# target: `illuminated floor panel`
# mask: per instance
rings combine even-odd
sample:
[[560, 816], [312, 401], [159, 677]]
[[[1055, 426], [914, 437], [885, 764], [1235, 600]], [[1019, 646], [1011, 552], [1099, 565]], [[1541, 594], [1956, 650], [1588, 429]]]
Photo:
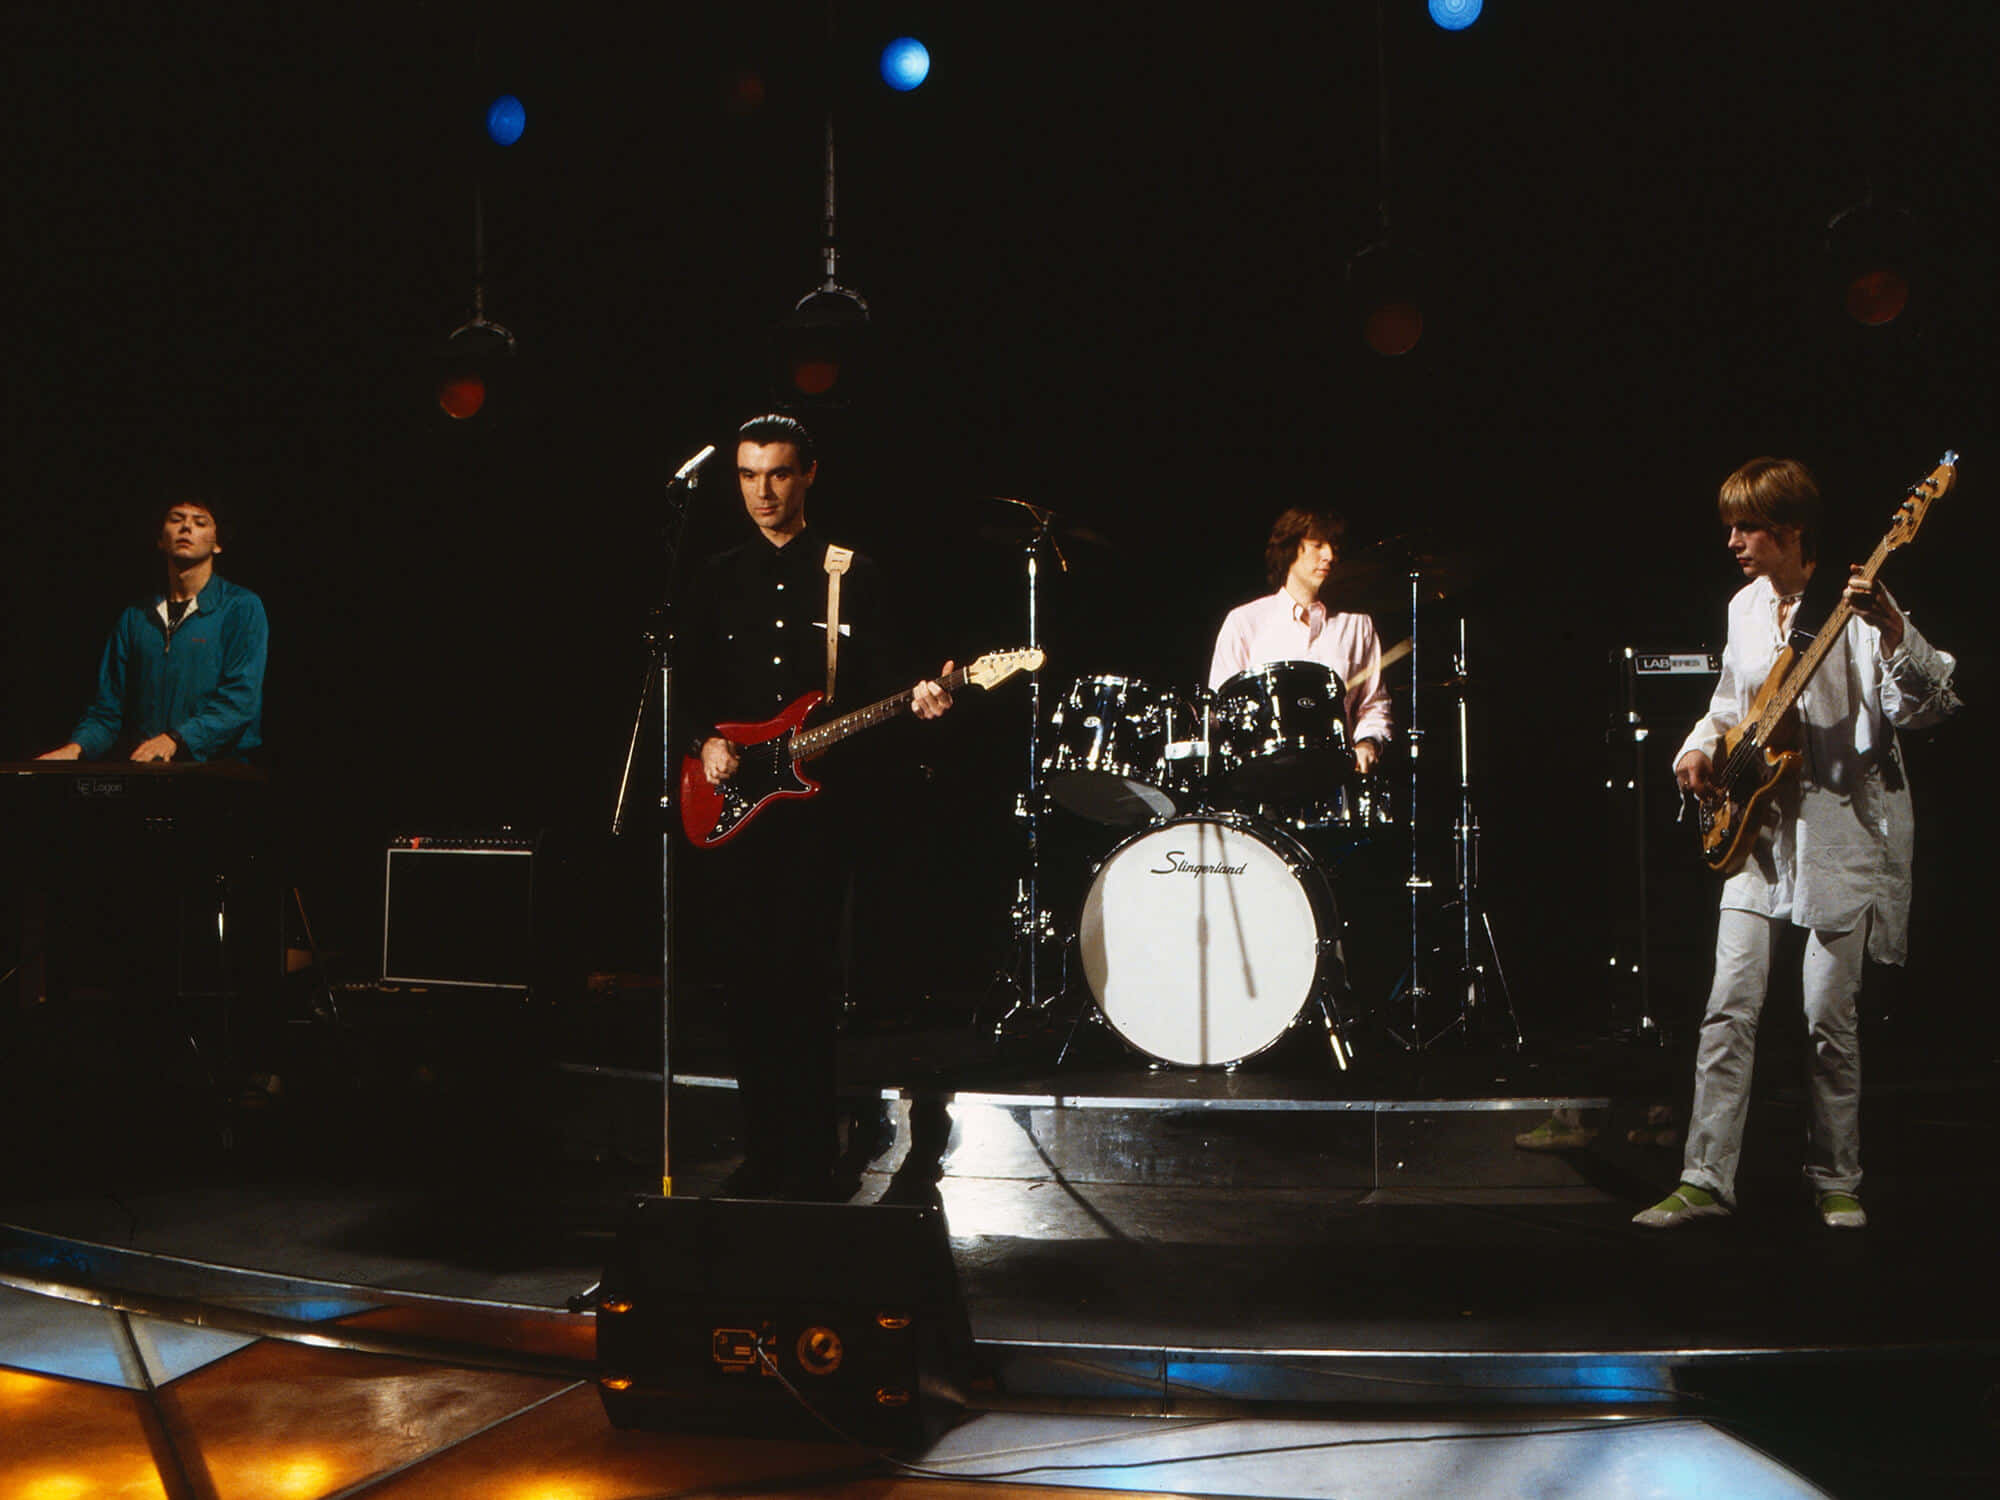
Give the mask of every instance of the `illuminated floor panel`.
[[142, 1398], [131, 1391], [0, 1369], [0, 1483], [0, 1500], [165, 1500], [168, 1492], [159, 1475], [148, 1439]]
[[922, 1461], [927, 1469], [967, 1477], [1007, 1474], [1016, 1481], [1118, 1491], [1163, 1491], [1185, 1495], [1297, 1497], [1301, 1500], [1360, 1500], [1364, 1497], [1533, 1496], [1541, 1500], [1695, 1500], [1802, 1500], [1825, 1493], [1730, 1435], [1694, 1419], [1638, 1419], [1585, 1423], [1273, 1420], [1167, 1421], [987, 1416], [949, 1433]]
[[234, 1358], [177, 1382], [165, 1392], [178, 1437], [198, 1447], [220, 1500], [308, 1500], [363, 1480], [457, 1443], [562, 1389], [564, 1382], [526, 1376], [462, 1370], [379, 1356], [260, 1342]]
[[[108, 1385], [139, 1386], [142, 1382], [132, 1348], [120, 1331], [117, 1316], [108, 1310], [41, 1297], [0, 1285], [0, 1365]], [[137, 1350], [144, 1354], [147, 1378], [162, 1384], [241, 1349], [253, 1341], [240, 1335], [134, 1317], [131, 1322]]]
[[[727, 1486], [744, 1495], [808, 1489], [843, 1500], [947, 1494], [1017, 1495], [1098, 1492], [1362, 1499], [1453, 1494], [1531, 1495], [1547, 1499], [1796, 1500], [1824, 1493], [1723, 1431], [1687, 1417], [1590, 1421], [1197, 1420], [991, 1412], [973, 1417], [899, 1470], [843, 1446], [613, 1430], [589, 1384], [456, 1368], [379, 1355], [259, 1340], [168, 1383], [157, 1392], [0, 1370], [0, 1500], [144, 1500], [186, 1492], [229, 1500], [319, 1500], [332, 1495], [400, 1500], [626, 1500]], [[39, 1324], [42, 1339], [57, 1327], [78, 1346], [95, 1342], [97, 1367], [117, 1370], [115, 1322], [74, 1318]], [[22, 1297], [13, 1297], [0, 1324], [27, 1323]]]

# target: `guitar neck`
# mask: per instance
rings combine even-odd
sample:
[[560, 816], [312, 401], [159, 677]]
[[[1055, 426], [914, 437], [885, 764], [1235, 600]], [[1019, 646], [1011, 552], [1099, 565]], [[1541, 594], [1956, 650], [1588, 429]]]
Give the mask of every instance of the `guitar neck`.
[[[858, 731], [889, 720], [911, 711], [914, 701], [914, 687], [890, 696], [816, 726], [796, 732], [790, 740], [791, 759], [796, 763], [814, 758]], [[960, 668], [936, 681], [949, 694], [967, 682], [967, 669]]]
[[[1835, 640], [1839, 638], [1853, 613], [1845, 590], [1805, 652], [1795, 663], [1777, 692], [1773, 696], [1759, 722], [1760, 731], [1766, 738], [1811, 680]], [[1896, 543], [1885, 536], [1861, 571], [1861, 580], [1871, 584]]]

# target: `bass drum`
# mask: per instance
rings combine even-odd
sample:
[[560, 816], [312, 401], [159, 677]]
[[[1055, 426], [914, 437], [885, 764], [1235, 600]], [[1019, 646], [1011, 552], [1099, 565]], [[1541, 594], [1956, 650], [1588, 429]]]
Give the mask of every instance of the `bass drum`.
[[1345, 980], [1338, 913], [1331, 886], [1307, 852], [1287, 834], [1237, 814], [1192, 814], [1168, 821], [1126, 839], [1103, 861], [1084, 901], [1077, 939], [1084, 971], [1104, 1019], [1131, 1047], [1164, 1062], [1195, 1067], [1231, 1064], [1263, 1051], [1282, 1036], [1311, 1000], [1338, 994]]

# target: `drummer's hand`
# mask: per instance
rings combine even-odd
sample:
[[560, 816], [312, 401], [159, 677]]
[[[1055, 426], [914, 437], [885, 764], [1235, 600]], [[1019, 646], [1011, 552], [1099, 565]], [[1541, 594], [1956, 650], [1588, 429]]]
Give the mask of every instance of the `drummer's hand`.
[[1377, 742], [1370, 738], [1363, 738], [1356, 742], [1354, 759], [1357, 772], [1363, 775], [1371, 772], [1377, 763], [1379, 756]]
[[719, 785], [734, 775], [740, 763], [737, 747], [726, 739], [718, 736], [706, 739], [701, 748], [701, 758], [704, 775], [711, 785]]
[[[935, 719], [943, 715], [952, 705], [952, 695], [933, 679], [917, 683], [912, 693], [913, 711], [919, 719]], [[940, 678], [949, 676], [954, 667], [954, 661], [946, 660], [939, 674]]]

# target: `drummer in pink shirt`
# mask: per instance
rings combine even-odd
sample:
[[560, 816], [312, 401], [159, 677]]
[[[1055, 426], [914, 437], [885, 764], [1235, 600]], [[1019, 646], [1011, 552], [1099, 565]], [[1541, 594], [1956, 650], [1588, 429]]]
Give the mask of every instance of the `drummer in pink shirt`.
[[1209, 675], [1210, 688], [1217, 688], [1240, 671], [1272, 662], [1306, 660], [1330, 666], [1347, 686], [1345, 705], [1357, 772], [1371, 771], [1391, 735], [1390, 699], [1381, 677], [1381, 642], [1369, 616], [1330, 608], [1320, 594], [1339, 555], [1345, 521], [1334, 512], [1291, 508], [1276, 518], [1266, 545], [1267, 574], [1275, 592], [1231, 610], [1219, 630]]

